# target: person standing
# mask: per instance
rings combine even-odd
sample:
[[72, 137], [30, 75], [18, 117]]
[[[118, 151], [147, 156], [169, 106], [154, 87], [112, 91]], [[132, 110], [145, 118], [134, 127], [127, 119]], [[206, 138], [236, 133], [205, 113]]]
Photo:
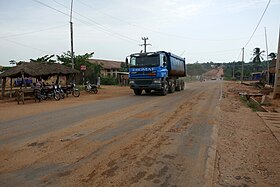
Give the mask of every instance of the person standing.
[[100, 88], [100, 78], [101, 80], [100, 75], [98, 75], [97, 82], [97, 87]]

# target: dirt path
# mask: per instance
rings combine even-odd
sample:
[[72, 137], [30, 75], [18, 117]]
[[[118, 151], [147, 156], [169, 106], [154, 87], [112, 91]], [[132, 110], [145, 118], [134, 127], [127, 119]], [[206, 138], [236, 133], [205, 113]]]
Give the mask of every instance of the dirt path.
[[[54, 110], [59, 115], [53, 115], [53, 110], [41, 109], [45, 112], [22, 112], [15, 120], [6, 112], [5, 120], [0, 123], [1, 130], [7, 131], [1, 135], [1, 140], [7, 142], [0, 145], [0, 186], [7, 186], [129, 186], [204, 186], [211, 186], [213, 173], [212, 167], [214, 159], [213, 149], [216, 130], [216, 109], [220, 96], [220, 82], [210, 82], [206, 83], [193, 83], [188, 85], [185, 91], [168, 95], [163, 97], [154, 95], [146, 96], [134, 96], [130, 90], [123, 90], [125, 97], [118, 97], [102, 100], [95, 100], [89, 103], [87, 99], [76, 103], [70, 102], [61, 107]], [[45, 106], [53, 104], [58, 106], [58, 102], [41, 103]], [[20, 106], [27, 108], [34, 104]], [[68, 110], [72, 111], [73, 115], [68, 115]], [[78, 115], [80, 111], [84, 115]]]
[[220, 97], [221, 81], [207, 81], [187, 84], [185, 91], [167, 95], [163, 97], [155, 95], [144, 96], [134, 96], [131, 90], [126, 87], [105, 87], [96, 95], [83, 94], [79, 99], [71, 97], [59, 102], [53, 101], [48, 101], [41, 103], [28, 102], [24, 105], [18, 105], [14, 102], [10, 103], [0, 103], [0, 186], [262, 186], [280, 186], [280, 145], [259, 116], [241, 103], [235, 91], [240, 89], [239, 85], [227, 82], [223, 83], [224, 95]]
[[20, 104], [18, 105], [16, 101], [12, 100], [6, 101], [0, 101], [0, 121], [18, 118], [44, 112], [53, 111], [53, 110], [65, 108], [95, 102], [99, 100], [104, 100], [110, 98], [118, 97], [128, 95], [133, 95], [129, 87], [109, 86], [103, 86], [99, 90], [98, 94], [92, 94], [82, 91], [81, 96], [76, 98], [71, 95], [67, 98], [63, 100], [58, 101], [52, 100], [42, 101], [42, 103], [37, 103], [33, 100], [27, 100], [24, 105]]
[[221, 103], [219, 113], [219, 126], [217, 154], [215, 174], [214, 186], [258, 186], [262, 187], [275, 186], [280, 186], [280, 144], [258, 115], [242, 103], [239, 98], [237, 90], [242, 91], [242, 88], [236, 83], [224, 82], [224, 97]]

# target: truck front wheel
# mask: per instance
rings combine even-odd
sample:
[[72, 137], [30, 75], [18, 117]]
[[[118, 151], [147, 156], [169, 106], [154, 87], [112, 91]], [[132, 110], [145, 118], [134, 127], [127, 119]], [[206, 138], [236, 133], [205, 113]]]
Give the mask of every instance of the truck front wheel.
[[136, 95], [141, 95], [142, 94], [142, 90], [136, 89], [134, 89], [135, 96]]
[[151, 90], [145, 90], [145, 93], [150, 94], [151, 92]]
[[167, 96], [168, 90], [168, 83], [165, 81], [162, 86], [161, 95], [165, 96], [166, 94]]

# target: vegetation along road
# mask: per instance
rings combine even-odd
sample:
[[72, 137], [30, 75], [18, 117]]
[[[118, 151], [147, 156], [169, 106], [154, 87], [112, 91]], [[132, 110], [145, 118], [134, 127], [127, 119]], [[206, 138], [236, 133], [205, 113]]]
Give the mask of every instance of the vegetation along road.
[[[217, 133], [216, 119], [217, 107], [220, 101], [222, 81], [217, 80], [199, 83], [188, 83], [185, 90], [164, 96], [152, 95], [134, 96], [129, 88], [121, 88], [127, 90], [117, 97], [103, 98], [99, 100], [91, 100], [90, 98], [98, 95], [80, 96], [89, 99], [79, 102], [73, 102], [69, 105], [63, 104], [59, 107], [60, 102], [50, 101], [39, 103], [32, 103], [11, 107], [9, 113], [13, 112], [13, 108], [21, 108], [18, 116], [2, 118], [0, 124], [0, 186], [209, 186], [212, 182], [215, 153], [215, 141]], [[42, 109], [32, 113], [27, 113], [25, 107], [41, 107]], [[47, 110], [48, 106], [52, 105], [51, 110]]]

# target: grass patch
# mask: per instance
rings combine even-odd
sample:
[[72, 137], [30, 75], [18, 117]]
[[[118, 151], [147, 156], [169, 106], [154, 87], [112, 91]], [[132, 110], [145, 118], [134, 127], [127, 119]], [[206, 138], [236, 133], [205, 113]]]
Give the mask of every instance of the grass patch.
[[240, 96], [240, 98], [241, 102], [248, 106], [248, 107], [252, 109], [252, 111], [256, 112], [261, 111], [258, 109], [259, 107], [261, 105], [254, 102], [249, 101], [251, 100], [246, 100], [248, 99], [244, 96]]

